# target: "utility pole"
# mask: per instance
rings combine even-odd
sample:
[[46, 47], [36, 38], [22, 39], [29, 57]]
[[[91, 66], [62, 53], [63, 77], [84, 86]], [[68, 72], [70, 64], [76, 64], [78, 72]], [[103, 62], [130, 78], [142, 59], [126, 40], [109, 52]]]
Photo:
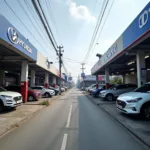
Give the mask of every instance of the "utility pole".
[[[87, 68], [84, 68], [85, 63], [82, 63], [81, 66], [82, 66], [81, 71], [82, 69], [82, 74], [85, 72], [83, 71]], [[83, 89], [85, 89], [85, 86], [84, 77], [82, 77], [83, 79]]]
[[60, 84], [59, 89], [59, 93], [61, 96], [61, 73], [62, 61], [61, 56], [62, 58], [62, 52], [64, 52], [64, 50], [62, 50], [63, 46], [58, 46], [58, 50], [59, 64], [59, 75], [60, 73], [59, 82]]

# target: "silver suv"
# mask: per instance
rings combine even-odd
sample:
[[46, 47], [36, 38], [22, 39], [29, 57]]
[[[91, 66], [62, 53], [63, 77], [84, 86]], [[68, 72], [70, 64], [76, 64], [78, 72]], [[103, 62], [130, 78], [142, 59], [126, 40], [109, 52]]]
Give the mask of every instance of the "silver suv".
[[118, 97], [120, 95], [124, 93], [130, 92], [136, 89], [137, 87], [137, 85], [133, 84], [117, 84], [119, 85], [115, 85], [109, 89], [101, 91], [100, 93], [100, 97], [105, 99], [109, 101], [111, 101]]

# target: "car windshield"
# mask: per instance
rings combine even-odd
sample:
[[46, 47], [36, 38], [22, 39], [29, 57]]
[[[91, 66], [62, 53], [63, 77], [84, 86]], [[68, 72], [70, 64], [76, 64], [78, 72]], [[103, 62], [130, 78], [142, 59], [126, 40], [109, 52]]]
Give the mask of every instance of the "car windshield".
[[145, 92], [150, 92], [150, 84], [146, 84], [140, 87], [133, 91], [136, 92], [142, 92], [147, 93]]
[[117, 85], [114, 85], [109, 88], [111, 90], [117, 87]]
[[0, 92], [7, 91], [7, 90], [1, 87], [0, 88]]

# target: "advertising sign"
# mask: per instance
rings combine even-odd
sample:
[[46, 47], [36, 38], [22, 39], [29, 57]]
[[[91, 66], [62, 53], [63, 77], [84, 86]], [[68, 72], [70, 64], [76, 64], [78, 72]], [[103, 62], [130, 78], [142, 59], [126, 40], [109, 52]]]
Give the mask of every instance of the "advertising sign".
[[37, 60], [37, 51], [36, 49], [24, 36], [11, 24], [10, 23], [6, 18], [1, 15], [0, 16], [0, 20], [1, 24], [0, 31], [0, 39], [1, 39], [8, 43], [14, 47], [20, 52], [24, 54], [29, 57], [35, 61]]
[[135, 19], [129, 26], [125, 31], [122, 36], [123, 36], [123, 46], [124, 50], [126, 48], [139, 38], [150, 29], [150, 3], [148, 3], [148, 4], [140, 13]]
[[85, 73], [81, 73], [81, 77], [84, 78], [85, 78]]

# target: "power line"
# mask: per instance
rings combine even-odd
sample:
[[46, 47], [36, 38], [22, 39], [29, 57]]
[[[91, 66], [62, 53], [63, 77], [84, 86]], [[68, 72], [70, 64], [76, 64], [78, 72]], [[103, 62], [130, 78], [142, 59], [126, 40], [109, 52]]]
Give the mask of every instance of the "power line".
[[[24, 0], [25, 3], [28, 9], [33, 17], [34, 21], [35, 19], [36, 24], [39, 28], [41, 32], [41, 34], [42, 32], [45, 38], [48, 42], [47, 42], [49, 45], [49, 42], [47, 38], [48, 38], [47, 34], [45, 35], [43, 31], [45, 31], [43, 27], [44, 26], [40, 26], [40, 23], [42, 25], [37, 15], [33, 10], [28, 1], [26, 0]], [[50, 42], [50, 46], [53, 48], [51, 44]], [[43, 28], [43, 29], [42, 30], [42, 28]], [[45, 32], [45, 33], [46, 33], [47, 32]]]
[[[87, 53], [86, 58], [85, 56], [85, 61], [84, 62], [87, 60], [91, 51], [96, 37], [100, 26], [104, 15], [105, 13], [105, 11], [107, 7], [109, 0], [107, 0], [106, 5], [104, 0], [103, 3], [102, 8], [100, 14], [98, 18], [97, 24], [93, 35], [92, 40], [90, 45], [89, 50]], [[104, 10], [103, 8], [104, 6]], [[101, 14], [102, 14], [102, 15], [101, 16]]]
[[23, 22], [15, 12], [7, 2], [8, 1], [4, 0], [5, 3], [13, 13], [16, 17], [22, 24], [26, 30], [30, 33], [36, 42], [40, 45], [43, 50], [44, 48], [38, 41], [32, 33]]
[[[114, 4], [114, 0], [113, 0], [111, 5], [108, 11], [108, 13], [105, 19], [100, 31], [99, 32], [98, 37], [96, 43], [98, 43], [98, 41], [102, 33], [102, 32], [107, 20], [112, 8], [113, 4]], [[96, 45], [95, 45], [91, 53], [93, 53], [94, 50]], [[89, 58], [90, 58], [90, 57], [89, 56]]]
[[[38, 29], [34, 24], [34, 23], [30, 17], [25, 9], [19, 0], [17, 0], [19, 5], [22, 9], [23, 11], [27, 16], [29, 20], [33, 26], [35, 30], [36, 30], [38, 34], [45, 43], [47, 44], [47, 43], [44, 38], [43, 38], [41, 34], [38, 30]], [[52, 59], [53, 57], [49, 54]], [[47, 50], [46, 51], [49, 53]], [[44, 50], [45, 50], [45, 49], [44, 48]]]
[[95, 39], [97, 35], [98, 31], [103, 19], [107, 6], [109, 2], [109, 0], [107, 0], [106, 5], [104, 2], [106, 1], [103, 2], [103, 6], [105, 4], [104, 9], [101, 10], [103, 11], [101, 16], [101, 13], [100, 13], [97, 23], [94, 33], [92, 37], [92, 39], [87, 53], [85, 57], [84, 62], [86, 62], [92, 49]]
[[113, 0], [107, 15], [104, 22], [102, 27], [100, 31], [98, 36], [96, 44], [98, 42], [98, 38], [99, 39], [105, 25], [110, 13], [114, 3], [114, 0]]
[[60, 43], [62, 43], [60, 39], [60, 37], [57, 27], [55, 20], [53, 16], [51, 5], [49, 0], [45, 0], [46, 5], [49, 13], [49, 17], [51, 17], [52, 22], [54, 27], [55, 27], [56, 32], [59, 39]]
[[[56, 49], [57, 45], [57, 44], [51, 29], [47, 20], [47, 18], [45, 14], [42, 6], [39, 0], [37, 0], [38, 3], [41, 10], [43, 16], [46, 22], [48, 28], [52, 37], [50, 37], [51, 42], [57, 54], [57, 47]], [[31, 0], [33, 1], [35, 0]], [[53, 41], [54, 41], [54, 42], [53, 43]]]

